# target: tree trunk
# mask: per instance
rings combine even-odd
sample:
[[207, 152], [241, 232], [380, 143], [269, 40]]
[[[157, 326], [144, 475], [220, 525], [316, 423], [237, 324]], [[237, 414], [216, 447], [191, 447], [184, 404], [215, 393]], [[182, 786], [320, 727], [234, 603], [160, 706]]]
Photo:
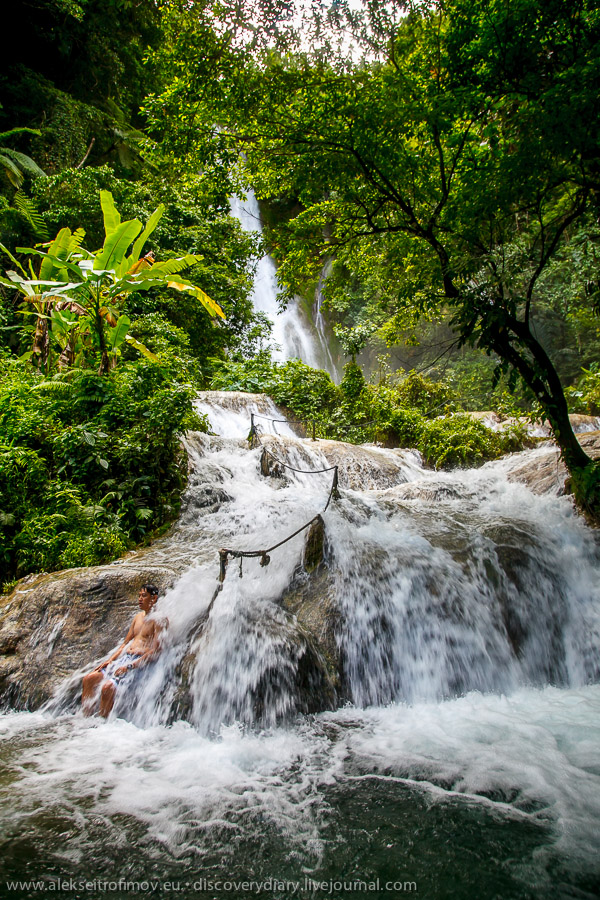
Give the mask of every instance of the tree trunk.
[[[577, 504], [596, 525], [600, 524], [600, 463], [591, 459], [579, 444], [569, 419], [568, 408], [562, 385], [553, 364], [543, 348], [530, 332], [528, 326], [507, 315], [505, 322], [507, 327], [497, 326], [492, 329], [488, 346], [503, 359], [509, 362], [519, 373], [542, 407], [550, 424], [562, 458], [571, 477], [570, 485]], [[533, 361], [526, 356], [527, 351], [533, 357]], [[520, 346], [515, 346], [513, 342], [514, 337]]]
[[97, 312], [95, 317], [97, 333], [101, 358], [98, 374], [103, 375], [108, 374], [110, 366], [109, 363], [109, 358], [106, 345], [103, 320], [99, 312]]

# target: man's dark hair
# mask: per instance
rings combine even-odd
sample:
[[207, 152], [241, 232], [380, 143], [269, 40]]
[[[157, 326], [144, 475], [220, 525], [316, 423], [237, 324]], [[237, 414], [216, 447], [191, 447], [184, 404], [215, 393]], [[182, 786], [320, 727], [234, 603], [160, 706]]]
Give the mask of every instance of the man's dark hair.
[[143, 586], [142, 584], [142, 589], [146, 591], [148, 593], [153, 596], [158, 596], [159, 592], [159, 590], [155, 585], [151, 584], [144, 584]]

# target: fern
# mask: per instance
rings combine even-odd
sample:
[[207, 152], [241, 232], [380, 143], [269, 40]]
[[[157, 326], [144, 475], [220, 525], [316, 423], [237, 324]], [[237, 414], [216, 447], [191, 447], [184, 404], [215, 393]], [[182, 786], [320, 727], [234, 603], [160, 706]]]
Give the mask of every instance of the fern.
[[26, 196], [22, 190], [18, 190], [14, 196], [13, 201], [15, 207], [19, 212], [28, 222], [36, 234], [45, 241], [48, 237], [47, 228], [35, 202], [30, 198]]
[[41, 391], [63, 396], [72, 395], [74, 388], [72, 384], [61, 380], [50, 380], [48, 381], [42, 381], [38, 383], [31, 388], [32, 391]]

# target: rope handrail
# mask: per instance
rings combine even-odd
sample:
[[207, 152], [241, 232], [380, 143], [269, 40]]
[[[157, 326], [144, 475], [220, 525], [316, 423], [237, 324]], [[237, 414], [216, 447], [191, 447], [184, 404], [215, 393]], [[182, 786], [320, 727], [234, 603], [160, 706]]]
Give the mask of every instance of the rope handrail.
[[[295, 531], [270, 547], [260, 550], [236, 550], [229, 548], [220, 548], [219, 553], [220, 562], [218, 579], [219, 583], [209, 607], [211, 607], [223, 585], [226, 575], [227, 566], [229, 557], [240, 559], [240, 570], [239, 577], [242, 577], [242, 559], [247, 558], [261, 558], [260, 566], [267, 566], [270, 561], [269, 554], [289, 541], [317, 521], [328, 508], [332, 498], [338, 498], [338, 466], [336, 465], [318, 470], [302, 470], [284, 463], [276, 457], [263, 445], [253, 419], [256, 414], [251, 413], [251, 429], [249, 437], [251, 441], [256, 438], [264, 453], [268, 454], [277, 464], [296, 472], [304, 474], [318, 474], [330, 471], [334, 472], [331, 488], [325, 505], [322, 511], [317, 514]], [[287, 420], [274, 420], [270, 421], [281, 421], [286, 422]]]
[[270, 456], [276, 463], [292, 471], [303, 474], [318, 474], [327, 472], [338, 468], [338, 466], [336, 465], [317, 470], [302, 470], [285, 463], [280, 460], [261, 442], [259, 437], [259, 442], [264, 452]]
[[289, 421], [285, 419], [277, 419], [261, 414], [252, 411], [251, 415], [251, 419], [257, 417], [265, 419], [272, 422], [281, 423], [285, 423]]

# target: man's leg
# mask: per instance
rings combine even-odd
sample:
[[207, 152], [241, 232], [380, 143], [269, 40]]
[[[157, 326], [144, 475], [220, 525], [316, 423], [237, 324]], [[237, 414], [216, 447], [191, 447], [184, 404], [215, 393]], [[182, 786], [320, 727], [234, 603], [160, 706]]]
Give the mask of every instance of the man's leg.
[[100, 704], [99, 712], [102, 717], [107, 718], [113, 708], [116, 692], [116, 683], [111, 679], [107, 679], [104, 684], [101, 691]]
[[104, 674], [101, 672], [92, 672], [83, 677], [82, 682], [82, 710], [84, 715], [88, 716], [93, 714], [96, 701], [98, 688], [104, 679]]

